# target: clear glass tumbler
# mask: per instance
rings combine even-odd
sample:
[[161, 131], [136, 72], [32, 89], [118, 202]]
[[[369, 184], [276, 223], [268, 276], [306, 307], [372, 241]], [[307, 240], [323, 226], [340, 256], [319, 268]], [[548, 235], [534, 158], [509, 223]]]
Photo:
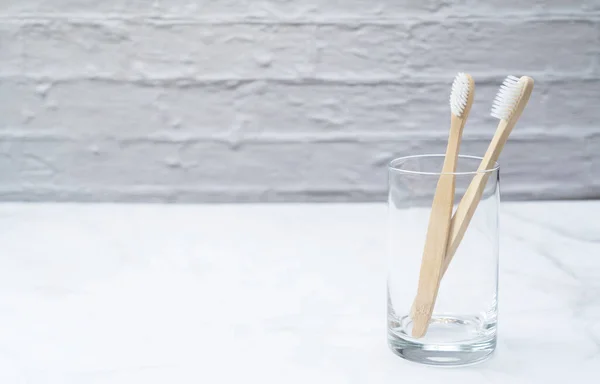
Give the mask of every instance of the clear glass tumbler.
[[389, 164], [388, 216], [389, 263], [387, 289], [388, 301], [388, 344], [395, 353], [405, 359], [431, 365], [464, 365], [483, 361], [492, 354], [496, 345], [498, 269], [498, 218], [499, 196], [499, 167], [477, 171], [482, 158], [467, 156], [460, 156], [455, 174], [456, 186], [454, 210], [474, 177], [487, 177], [487, 184], [466, 232], [442, 279], [429, 328], [425, 336], [417, 339], [411, 336], [412, 322], [410, 312], [417, 291], [421, 262], [432, 202], [445, 155], [423, 155], [398, 158]]

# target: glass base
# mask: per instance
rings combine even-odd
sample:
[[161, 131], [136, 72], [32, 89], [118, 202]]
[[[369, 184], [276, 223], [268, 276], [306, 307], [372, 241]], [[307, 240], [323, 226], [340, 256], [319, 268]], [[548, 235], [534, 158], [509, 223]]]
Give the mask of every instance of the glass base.
[[388, 325], [388, 344], [392, 351], [399, 356], [407, 360], [423, 364], [441, 366], [460, 366], [469, 365], [485, 361], [492, 356], [496, 346], [495, 323], [484, 325], [476, 318], [449, 316], [433, 316], [427, 334], [423, 339], [416, 339], [411, 337], [412, 322], [408, 316], [401, 319], [390, 321]]

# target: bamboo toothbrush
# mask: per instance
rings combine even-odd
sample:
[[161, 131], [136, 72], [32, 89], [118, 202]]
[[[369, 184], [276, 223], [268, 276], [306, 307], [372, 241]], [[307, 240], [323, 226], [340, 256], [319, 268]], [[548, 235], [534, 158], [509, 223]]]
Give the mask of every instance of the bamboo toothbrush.
[[451, 116], [451, 125], [446, 153], [441, 175], [438, 181], [432, 205], [420, 273], [418, 288], [414, 308], [412, 336], [418, 338], [424, 336], [428, 328], [436, 298], [448, 242], [453, 205], [455, 185], [455, 178], [453, 174], [455, 172], [462, 132], [472, 104], [474, 92], [474, 82], [471, 76], [460, 72], [453, 82], [450, 98]]
[[452, 219], [449, 241], [440, 279], [446, 271], [464, 235], [480, 201], [490, 173], [484, 171], [494, 166], [512, 130], [516, 124], [527, 104], [533, 89], [534, 81], [531, 77], [524, 76], [519, 79], [514, 76], [508, 76], [504, 81], [493, 102], [491, 113], [493, 117], [500, 119], [499, 125], [479, 167], [478, 172], [470, 184], [460, 202]]

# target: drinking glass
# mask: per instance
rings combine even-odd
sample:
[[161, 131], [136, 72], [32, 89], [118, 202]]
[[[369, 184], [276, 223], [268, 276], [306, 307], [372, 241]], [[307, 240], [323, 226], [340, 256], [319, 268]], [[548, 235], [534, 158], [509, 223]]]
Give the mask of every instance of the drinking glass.
[[478, 170], [481, 158], [470, 156], [459, 156], [455, 177], [456, 185], [454, 204], [455, 209], [475, 175], [487, 177], [487, 184], [466, 232], [441, 281], [433, 313], [427, 333], [423, 338], [412, 338], [411, 308], [417, 291], [421, 263], [433, 198], [444, 160], [444, 155], [421, 155], [398, 158], [389, 163], [388, 215], [389, 263], [387, 282], [388, 344], [394, 353], [408, 360], [431, 365], [464, 365], [483, 361], [491, 355], [496, 345], [498, 297], [498, 219], [499, 195], [499, 167], [497, 163], [492, 169]]

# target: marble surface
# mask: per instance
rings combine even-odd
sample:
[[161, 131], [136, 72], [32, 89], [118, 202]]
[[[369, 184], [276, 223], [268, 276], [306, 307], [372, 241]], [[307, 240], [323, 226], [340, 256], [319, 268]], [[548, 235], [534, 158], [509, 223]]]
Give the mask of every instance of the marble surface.
[[527, 383], [600, 382], [600, 219], [600, 202], [503, 203], [501, 214], [501, 264], [499, 346], [494, 358], [477, 366], [449, 369], [422, 366], [404, 361], [387, 350], [385, 326], [385, 206], [380, 204], [334, 205], [59, 205], [0, 205], [0, 383], [227, 383], [232, 382], [293, 383], [432, 383]]

